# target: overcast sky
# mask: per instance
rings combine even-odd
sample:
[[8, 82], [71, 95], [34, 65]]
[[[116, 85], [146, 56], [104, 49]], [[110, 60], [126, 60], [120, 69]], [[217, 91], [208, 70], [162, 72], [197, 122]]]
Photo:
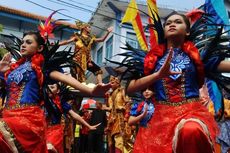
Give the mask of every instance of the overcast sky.
[[[65, 14], [65, 16], [60, 14], [60, 15], [56, 14], [53, 18], [59, 18], [70, 19], [70, 22], [74, 22], [74, 20], [78, 19], [87, 23], [91, 16], [91, 13], [96, 9], [97, 5], [100, 0], [0, 0], [0, 5], [23, 10], [29, 12], [42, 15], [43, 16], [48, 16], [52, 11], [48, 9], [58, 10], [56, 9], [66, 9], [61, 11], [61, 13]], [[156, 0], [159, 5], [177, 9], [190, 10], [199, 6], [204, 3], [204, 0]]]

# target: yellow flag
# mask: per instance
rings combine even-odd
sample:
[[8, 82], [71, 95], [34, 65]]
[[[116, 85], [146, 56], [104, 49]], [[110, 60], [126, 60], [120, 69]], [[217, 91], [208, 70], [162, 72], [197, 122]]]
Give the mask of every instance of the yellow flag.
[[147, 41], [145, 36], [143, 27], [140, 14], [138, 10], [138, 8], [135, 0], [131, 0], [126, 11], [124, 16], [122, 20], [122, 23], [128, 22], [133, 24], [132, 25], [137, 37], [137, 39], [140, 45], [143, 50], [147, 51], [148, 49]]

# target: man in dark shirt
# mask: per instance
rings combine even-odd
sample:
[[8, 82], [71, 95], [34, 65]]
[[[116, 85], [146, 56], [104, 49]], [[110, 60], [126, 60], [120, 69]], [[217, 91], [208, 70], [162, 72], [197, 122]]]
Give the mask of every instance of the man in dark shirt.
[[95, 125], [99, 123], [101, 123], [97, 128], [96, 130], [92, 131], [89, 132], [89, 138], [88, 136], [89, 144], [89, 149], [88, 153], [104, 153], [104, 142], [103, 144], [104, 129], [107, 125], [107, 118], [105, 110], [102, 110], [102, 103], [98, 102], [96, 104], [97, 109], [93, 110], [89, 123], [92, 125]]

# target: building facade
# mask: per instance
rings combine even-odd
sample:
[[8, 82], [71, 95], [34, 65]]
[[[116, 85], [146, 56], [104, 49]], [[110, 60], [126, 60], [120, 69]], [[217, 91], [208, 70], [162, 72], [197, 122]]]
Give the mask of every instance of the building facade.
[[[14, 35], [20, 38], [22, 37], [24, 32], [32, 31], [36, 31], [38, 28], [39, 23], [40, 21], [44, 22], [45, 21], [47, 17], [42, 16], [23, 11], [16, 9], [11, 8], [2, 6], [0, 6], [0, 19], [1, 17], [0, 23], [3, 27], [2, 31], [0, 33], [0, 42], [2, 42], [2, 43], [7, 40], [7, 38], [11, 37], [11, 35]], [[72, 24], [65, 22], [58, 22], [67, 26], [69, 27], [67, 28], [66, 28], [57, 33], [55, 33], [55, 37], [54, 40], [58, 40], [67, 39], [73, 34], [76, 29], [74, 24]]]
[[[92, 32], [98, 37], [102, 36], [106, 33], [106, 29], [111, 26], [113, 26], [113, 31], [107, 38], [103, 43], [96, 43], [92, 50], [93, 59], [99, 66], [104, 67], [110, 66], [113, 67], [112, 63], [107, 62], [105, 58], [116, 61], [121, 61], [123, 57], [115, 56], [119, 53], [125, 52], [126, 51], [120, 47], [125, 47], [127, 41], [132, 47], [136, 48], [140, 48], [139, 44], [137, 40], [136, 35], [133, 29], [131, 24], [121, 24], [121, 21], [124, 15], [128, 5], [130, 1], [124, 0], [101, 0], [98, 5], [97, 9], [93, 14], [89, 22], [92, 24]], [[163, 21], [165, 17], [175, 10], [166, 6], [163, 6], [158, 8], [161, 19]], [[138, 5], [138, 9], [148, 14], [147, 8], [146, 1], [137, 1]], [[146, 26], [148, 22], [148, 16], [141, 12], [141, 17], [143, 26]], [[108, 74], [104, 69], [105, 82], [109, 81], [108, 80]], [[89, 72], [88, 76], [89, 82], [94, 78]], [[148, 41], [149, 34], [148, 31], [145, 32]], [[183, 13], [183, 10], [176, 10]]]

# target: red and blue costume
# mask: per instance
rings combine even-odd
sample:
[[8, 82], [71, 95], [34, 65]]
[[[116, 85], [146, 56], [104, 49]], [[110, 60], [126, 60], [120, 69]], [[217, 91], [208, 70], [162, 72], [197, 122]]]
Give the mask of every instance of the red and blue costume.
[[[199, 85], [197, 79], [197, 71], [196, 66], [188, 54], [181, 49], [174, 49], [174, 54], [170, 66], [171, 71], [182, 71], [182, 74], [171, 75], [155, 82], [153, 85], [155, 96], [154, 104], [155, 108], [153, 115], [148, 123], [146, 128], [140, 128], [137, 135], [134, 147], [134, 153], [149, 153], [147, 152], [156, 153], [163, 152], [164, 153], [181, 152], [185, 151], [190, 153], [199, 152], [214, 152], [215, 139], [218, 133], [218, 129], [213, 117], [208, 111], [207, 108], [202, 105], [199, 98]], [[217, 58], [210, 58], [208, 63], [212, 65], [204, 65], [205, 71], [215, 71], [217, 66], [221, 60]], [[166, 51], [164, 55], [156, 62], [154, 72], [159, 70], [167, 57], [168, 51]], [[193, 144], [199, 142], [202, 149], [195, 148]], [[190, 136], [189, 143], [182, 141]], [[195, 129], [196, 133], [190, 133]]]
[[47, 151], [46, 146], [46, 125], [44, 113], [40, 106], [40, 86], [38, 82], [37, 76], [35, 72], [32, 68], [30, 61], [27, 61], [9, 73], [6, 81], [7, 83], [7, 97], [5, 105], [5, 108], [2, 113], [2, 118], [0, 121], [0, 149], [5, 148], [3, 152], [24, 152], [39, 153]]

